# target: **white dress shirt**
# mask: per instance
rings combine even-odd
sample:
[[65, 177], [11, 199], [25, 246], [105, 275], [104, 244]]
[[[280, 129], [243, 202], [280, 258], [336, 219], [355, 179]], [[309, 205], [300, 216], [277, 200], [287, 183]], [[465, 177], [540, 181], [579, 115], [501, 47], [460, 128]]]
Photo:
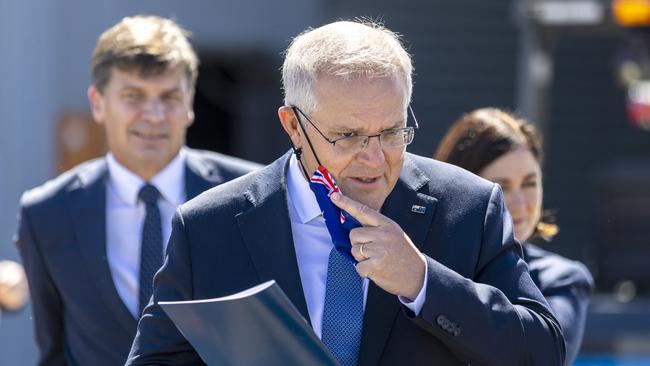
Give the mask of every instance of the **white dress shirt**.
[[[291, 155], [287, 177], [288, 206], [294, 244], [301, 281], [313, 330], [320, 339], [322, 318], [325, 300], [326, 284], [329, 255], [333, 244], [317, 201], [306, 180], [294, 155]], [[427, 279], [425, 275], [423, 287], [414, 301], [410, 302], [406, 299], [399, 297], [401, 302], [416, 314], [420, 313], [425, 300]], [[365, 310], [369, 281], [366, 277], [363, 281], [364, 303]]]
[[[145, 182], [118, 162], [109, 151], [107, 157], [108, 172], [106, 202], [106, 254], [113, 282], [120, 297], [135, 319], [139, 319], [138, 308], [140, 257], [142, 237], [142, 228], [146, 212], [145, 204], [139, 200], [138, 193]], [[185, 153], [182, 148], [180, 153], [161, 171], [150, 181], [159, 191], [161, 195], [158, 201], [158, 206], [160, 211], [163, 240], [163, 254], [171, 233], [171, 220], [176, 208], [186, 200], [185, 181]]]

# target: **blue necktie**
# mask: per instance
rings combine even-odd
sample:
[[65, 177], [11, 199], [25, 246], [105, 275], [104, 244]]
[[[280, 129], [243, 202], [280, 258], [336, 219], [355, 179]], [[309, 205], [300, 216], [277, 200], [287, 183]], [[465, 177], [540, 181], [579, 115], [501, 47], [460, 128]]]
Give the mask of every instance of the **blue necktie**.
[[139, 193], [139, 198], [145, 203], [146, 209], [145, 219], [143, 224], [140, 266], [139, 297], [139, 315], [142, 311], [149, 301], [152, 294], [152, 286], [154, 274], [161, 267], [163, 258], [161, 218], [157, 202], [160, 195], [159, 191], [152, 184], [145, 184], [141, 189]]
[[360, 347], [363, 321], [363, 300], [362, 279], [358, 274], [353, 264], [334, 247], [330, 253], [328, 266], [325, 301], [322, 322], [322, 341], [326, 344], [342, 366], [356, 366]]

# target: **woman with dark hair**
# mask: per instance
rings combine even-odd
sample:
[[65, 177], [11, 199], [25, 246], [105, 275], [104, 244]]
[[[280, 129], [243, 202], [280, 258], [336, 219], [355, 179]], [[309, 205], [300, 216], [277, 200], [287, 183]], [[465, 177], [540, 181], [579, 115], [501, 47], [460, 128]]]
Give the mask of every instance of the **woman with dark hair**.
[[527, 241], [536, 236], [549, 240], [558, 232], [558, 226], [542, 220], [542, 153], [540, 140], [532, 126], [508, 113], [495, 108], [482, 108], [467, 114], [454, 123], [442, 140], [434, 157], [438, 159], [461, 167], [502, 186], [506, 205], [512, 217], [515, 237], [523, 244], [524, 258], [529, 266], [531, 276], [552, 308], [563, 330], [567, 347], [565, 364], [570, 365], [577, 355], [582, 341], [589, 298], [593, 285], [592, 276], [583, 264], [544, 250]]

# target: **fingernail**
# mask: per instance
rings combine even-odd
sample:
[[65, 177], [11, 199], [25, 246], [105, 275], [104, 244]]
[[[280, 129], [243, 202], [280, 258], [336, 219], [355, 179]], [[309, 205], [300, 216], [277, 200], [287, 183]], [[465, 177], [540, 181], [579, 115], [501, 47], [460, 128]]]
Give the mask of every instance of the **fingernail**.
[[338, 192], [334, 192], [330, 197], [332, 201], [338, 201], [340, 198], [340, 193]]

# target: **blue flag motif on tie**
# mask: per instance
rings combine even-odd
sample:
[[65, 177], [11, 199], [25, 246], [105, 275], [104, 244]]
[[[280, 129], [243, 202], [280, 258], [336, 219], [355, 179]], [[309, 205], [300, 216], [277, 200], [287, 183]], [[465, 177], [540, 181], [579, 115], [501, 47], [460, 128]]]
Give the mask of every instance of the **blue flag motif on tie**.
[[315, 195], [334, 245], [338, 251], [355, 264], [358, 263], [351, 254], [351, 243], [349, 237], [350, 230], [362, 226], [357, 220], [345, 211], [340, 209], [332, 203], [330, 197], [332, 193], [340, 191], [333, 177], [323, 166], [319, 166], [310, 179], [310, 187]]

